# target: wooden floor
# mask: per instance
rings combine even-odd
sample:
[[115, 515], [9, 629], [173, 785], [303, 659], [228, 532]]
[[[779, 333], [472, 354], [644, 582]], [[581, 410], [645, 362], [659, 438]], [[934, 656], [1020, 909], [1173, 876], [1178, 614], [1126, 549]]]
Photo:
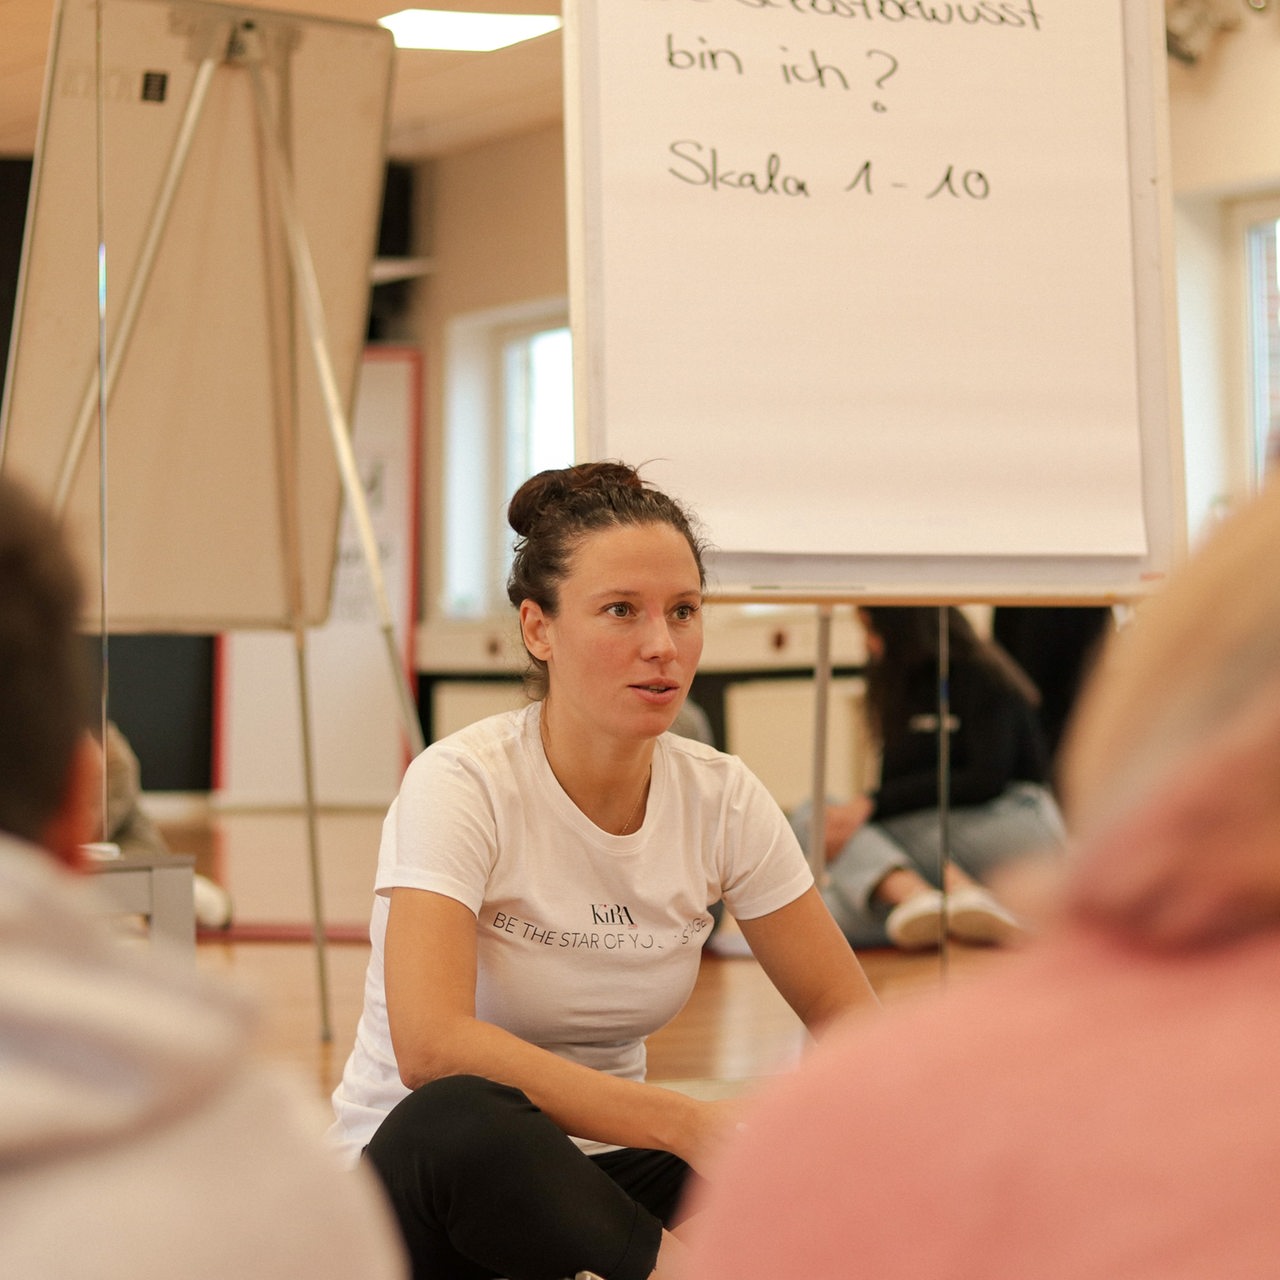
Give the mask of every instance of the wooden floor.
[[[324, 1039], [320, 994], [320, 967], [314, 945], [306, 936], [312, 912], [304, 822], [298, 814], [221, 814], [201, 822], [161, 823], [174, 849], [196, 853], [198, 869], [223, 883], [233, 895], [235, 925], [229, 940], [204, 934], [197, 948], [197, 965], [244, 987], [260, 1007], [259, 1051], [267, 1059], [289, 1066], [305, 1085], [326, 1098], [336, 1084], [352, 1042], [360, 1009], [368, 943], [360, 940], [330, 941], [324, 949], [331, 1037]], [[649, 1072], [651, 1080], [743, 1082], [772, 1074], [794, 1063], [805, 1041], [801, 1026], [749, 955], [718, 956], [705, 955], [695, 990], [683, 1012], [649, 1040]], [[381, 814], [344, 812], [321, 815], [320, 837], [324, 914], [335, 939], [361, 939], [368, 911]], [[881, 1000], [887, 1006], [915, 997], [1000, 960], [998, 952], [952, 946], [944, 966], [938, 954], [908, 955], [890, 951], [870, 951], [860, 957]]]

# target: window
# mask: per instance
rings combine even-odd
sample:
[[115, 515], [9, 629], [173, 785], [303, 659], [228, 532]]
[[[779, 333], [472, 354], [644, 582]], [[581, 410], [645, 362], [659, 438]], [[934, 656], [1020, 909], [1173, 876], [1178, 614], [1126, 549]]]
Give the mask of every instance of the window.
[[505, 582], [512, 556], [512, 535], [504, 517], [508, 498], [525, 479], [540, 470], [570, 465], [574, 460], [571, 338], [563, 299], [465, 317], [452, 323], [447, 341], [446, 370], [443, 616], [453, 619], [482, 619], [505, 611]]
[[1260, 482], [1265, 471], [1280, 461], [1280, 251], [1280, 206], [1261, 216], [1250, 217], [1245, 231], [1249, 334], [1250, 460], [1255, 483]]
[[502, 346], [503, 428], [505, 443], [505, 493], [511, 494], [524, 480], [540, 471], [570, 465], [574, 454], [571, 338], [568, 327], [562, 327], [505, 335]]

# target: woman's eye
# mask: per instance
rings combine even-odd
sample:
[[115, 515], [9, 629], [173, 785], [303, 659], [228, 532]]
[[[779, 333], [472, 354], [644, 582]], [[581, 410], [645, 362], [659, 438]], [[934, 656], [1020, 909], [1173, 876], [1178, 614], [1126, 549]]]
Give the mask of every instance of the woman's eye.
[[621, 618], [629, 615], [630, 611], [630, 606], [624, 602], [618, 602], [608, 606], [606, 612], [612, 616]]
[[679, 606], [673, 611], [676, 619], [680, 621], [687, 621], [692, 619], [697, 612], [697, 606], [690, 604], [684, 604]]

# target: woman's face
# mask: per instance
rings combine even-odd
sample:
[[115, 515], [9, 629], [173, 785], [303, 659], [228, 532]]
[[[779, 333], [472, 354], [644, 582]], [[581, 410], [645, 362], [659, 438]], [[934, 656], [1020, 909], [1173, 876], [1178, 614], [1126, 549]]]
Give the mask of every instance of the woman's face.
[[547, 663], [549, 681], [548, 706], [554, 732], [573, 725], [580, 730], [601, 730], [617, 736], [652, 738], [668, 729], [686, 696], [702, 651], [702, 594], [698, 567], [685, 536], [671, 526], [661, 523], [638, 526], [616, 526], [590, 534], [577, 546], [560, 587], [558, 612], [552, 617], [528, 599], [521, 606], [521, 625], [529, 652]]

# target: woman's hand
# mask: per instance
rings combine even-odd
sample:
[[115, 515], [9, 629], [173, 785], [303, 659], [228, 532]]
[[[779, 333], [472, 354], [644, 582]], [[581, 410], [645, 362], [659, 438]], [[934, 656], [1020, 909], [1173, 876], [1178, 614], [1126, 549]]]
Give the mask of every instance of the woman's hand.
[[834, 861], [841, 853], [845, 844], [868, 820], [874, 806], [869, 796], [861, 795], [846, 803], [826, 806], [824, 839], [825, 855], [827, 863]]
[[739, 1097], [713, 1100], [695, 1100], [690, 1112], [692, 1121], [688, 1128], [687, 1141], [678, 1144], [683, 1148], [673, 1152], [683, 1158], [697, 1173], [704, 1174], [717, 1157], [722, 1147], [731, 1140], [739, 1128], [743, 1103]]

